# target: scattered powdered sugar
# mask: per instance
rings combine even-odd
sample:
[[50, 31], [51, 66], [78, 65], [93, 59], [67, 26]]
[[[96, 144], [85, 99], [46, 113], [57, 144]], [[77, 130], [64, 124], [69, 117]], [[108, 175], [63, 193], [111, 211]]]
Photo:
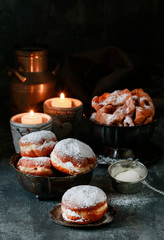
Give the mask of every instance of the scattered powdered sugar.
[[140, 104], [142, 101], [148, 101], [148, 98], [144, 97], [140, 97], [139, 100]]
[[138, 208], [141, 207], [142, 207], [147, 204], [155, 200], [153, 199], [155, 198], [149, 197], [144, 196], [146, 195], [140, 196], [139, 196], [136, 194], [131, 194], [130, 196], [126, 194], [125, 195], [121, 194], [113, 196], [111, 195], [109, 199], [109, 200], [112, 205], [116, 207], [119, 206], [121, 206], [128, 207], [128, 208], [137, 206]]
[[[113, 114], [109, 114], [103, 113], [102, 116], [102, 118], [104, 118], [106, 122], [107, 125], [110, 125], [112, 122], [113, 118]], [[106, 116], [106, 120], [105, 118]]]
[[[75, 220], [70, 220], [72, 219], [68, 218], [65, 212], [63, 212], [62, 215], [65, 220], [69, 222], [74, 222]], [[85, 221], [85, 217], [84, 219], [83, 217], [78, 215], [79, 219], [77, 219], [76, 218], [76, 223], [80, 222], [78, 223]], [[69, 215], [71, 216], [70, 213]], [[73, 216], [76, 217], [78, 216]]]
[[62, 203], [67, 206], [73, 209], [81, 208], [85, 208], [84, 209], [89, 207], [94, 206], [99, 203], [104, 202], [107, 198], [105, 193], [99, 188], [95, 186], [85, 185], [78, 185], [80, 186], [73, 187], [65, 192], [62, 198]]
[[144, 108], [149, 109], [151, 109], [152, 106], [148, 105], [144, 105]]
[[60, 155], [65, 157], [66, 156], [73, 157], [74, 159], [78, 159], [78, 160], [86, 158], [91, 158], [95, 157], [95, 155], [92, 149], [86, 144], [76, 139], [72, 138], [67, 138], [62, 140], [57, 143], [54, 149], [55, 152], [59, 152]]
[[64, 167], [68, 168], [70, 171], [74, 171], [74, 167], [75, 168], [72, 162], [64, 162], [66, 163], [62, 163]]
[[134, 126], [134, 124], [132, 118], [128, 116], [126, 116], [124, 120], [124, 125], [127, 126]]
[[64, 212], [68, 215], [76, 217], [79, 217], [77, 218], [82, 217], [74, 211], [73, 211], [69, 209], [64, 209]]
[[137, 95], [133, 95], [132, 98], [133, 100], [137, 101], [138, 100], [138, 96]]
[[54, 139], [56, 139], [56, 137], [54, 133], [50, 131], [45, 130], [41, 130], [41, 131], [32, 132], [20, 138], [20, 141], [23, 143], [31, 142], [32, 143], [38, 143], [43, 140], [47, 140], [48, 141]]
[[143, 108], [139, 106], [138, 107], [137, 105], [136, 110], [142, 112], [143, 110]]
[[29, 157], [23, 157], [18, 161], [24, 162], [22, 161], [26, 161], [27, 164], [28, 160], [30, 163], [31, 161], [37, 166], [44, 166], [46, 164], [51, 165], [51, 162], [49, 157], [37, 157], [33, 158]]
[[[116, 158], [112, 158], [108, 156], [101, 155], [97, 155], [97, 160], [99, 164], [112, 164], [118, 161], [118, 160], [135, 160], [132, 158], [121, 159], [120, 157], [120, 159]], [[139, 159], [134, 159], [137, 160]]]
[[99, 103], [105, 105], [111, 104], [115, 105], [119, 105], [124, 103], [127, 97], [127, 96], [131, 96], [129, 91], [129, 93], [126, 93], [128, 92], [122, 93], [122, 90], [117, 90], [113, 92], [107, 99], [102, 102]]

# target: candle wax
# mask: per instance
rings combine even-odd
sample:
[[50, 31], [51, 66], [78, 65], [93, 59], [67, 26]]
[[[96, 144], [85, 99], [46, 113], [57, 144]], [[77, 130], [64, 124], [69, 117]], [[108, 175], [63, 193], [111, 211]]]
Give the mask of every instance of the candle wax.
[[72, 107], [72, 103], [71, 100], [70, 100], [67, 98], [54, 98], [53, 100], [52, 98], [51, 105], [53, 107], [68, 108]]
[[41, 114], [37, 113], [33, 113], [33, 115], [32, 115], [29, 113], [25, 113], [21, 118], [21, 123], [24, 124], [38, 124], [42, 123], [42, 118]]

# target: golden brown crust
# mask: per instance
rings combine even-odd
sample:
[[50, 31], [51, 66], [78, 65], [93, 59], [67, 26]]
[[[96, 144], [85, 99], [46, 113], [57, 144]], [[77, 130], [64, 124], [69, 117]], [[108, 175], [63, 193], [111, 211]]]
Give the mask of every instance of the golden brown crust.
[[18, 162], [16, 167], [19, 171], [33, 175], [49, 177], [54, 175], [54, 172], [51, 163], [50, 158], [46, 157], [38, 157], [34, 158], [30, 157], [21, 157]]
[[67, 205], [67, 201], [63, 201], [62, 199], [62, 206], [67, 209], [69, 208], [71, 211], [82, 211], [84, 210], [88, 212], [90, 211], [94, 211], [100, 208], [104, 205], [107, 204], [107, 200], [100, 202], [95, 205], [88, 207], [82, 208], [84, 207], [77, 207], [77, 206], [73, 201], [70, 206], [70, 201]]
[[86, 144], [76, 139], [70, 138], [66, 138], [68, 139], [64, 139], [57, 143], [57, 144], [51, 154], [51, 161], [53, 166], [60, 171], [66, 173], [70, 175], [78, 175], [89, 171], [95, 167], [97, 163], [96, 157], [92, 149]]
[[54, 152], [57, 158], [59, 158], [61, 162], [66, 163], [66, 162], [70, 162], [76, 167], [85, 167], [90, 164], [95, 164], [96, 160], [96, 156], [94, 156], [91, 158], [84, 158], [82, 159], [84, 160], [80, 161], [77, 159], [73, 157], [69, 156], [65, 156], [65, 157], [58, 152], [54, 150]]
[[[62, 172], [71, 175], [78, 175], [87, 172], [91, 170], [96, 166], [97, 162], [96, 163], [96, 158], [92, 159], [92, 161], [88, 161], [88, 159], [86, 159], [84, 160], [85, 164], [78, 164], [77, 160], [76, 160], [72, 158], [70, 160], [70, 157], [68, 162], [68, 159], [66, 158], [64, 159], [61, 157], [60, 156], [56, 158], [55, 156], [55, 158], [51, 156], [51, 162], [53, 167]], [[69, 161], [69, 165], [67, 165], [67, 164]], [[71, 163], [71, 167], [70, 165]]]
[[[68, 213], [65, 214], [65, 220], [71, 222], [81, 224], [88, 224], [96, 221], [100, 219], [105, 213], [107, 209], [107, 204], [105, 203], [101, 206], [105, 206], [104, 205], [106, 206], [101, 209], [101, 207], [97, 207], [80, 210], [78, 209], [72, 211], [76, 214], [71, 215]], [[64, 213], [64, 209], [62, 206], [62, 210]]]
[[36, 157], [49, 156], [52, 151], [53, 150], [56, 143], [57, 142], [53, 142], [55, 143], [50, 146], [46, 145], [44, 148], [42, 144], [28, 144], [23, 146], [25, 147], [20, 146], [20, 147], [21, 153], [20, 151], [21, 156], [30, 157]]
[[32, 157], [38, 157], [45, 156], [49, 156], [57, 142], [57, 141], [56, 137], [54, 133], [50, 131], [43, 130], [41, 131], [33, 132], [26, 135], [20, 138], [19, 143], [21, 156]]
[[[34, 140], [32, 140], [30, 139], [29, 143], [27, 139], [26, 143], [24, 140], [23, 142], [23, 138], [20, 138], [19, 144], [21, 147], [24, 146], [28, 146], [32, 144], [36, 144], [36, 141]], [[47, 143], [52, 141], [55, 142], [57, 141], [56, 137], [53, 137], [50, 139], [43, 138], [39, 141], [37, 141], [38, 146], [39, 145], [41, 145], [45, 143], [46, 141]]]

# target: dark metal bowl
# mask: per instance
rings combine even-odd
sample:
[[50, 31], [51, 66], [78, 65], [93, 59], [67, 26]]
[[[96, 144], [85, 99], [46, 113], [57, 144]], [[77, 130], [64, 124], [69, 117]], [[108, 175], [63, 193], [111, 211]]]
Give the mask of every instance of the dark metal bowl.
[[14, 154], [11, 159], [10, 164], [14, 169], [16, 173], [18, 181], [23, 188], [28, 191], [36, 195], [40, 200], [55, 199], [60, 199], [64, 192], [70, 188], [74, 186], [85, 184], [89, 184], [91, 180], [93, 172], [93, 169], [83, 174], [77, 175], [78, 176], [73, 176], [67, 175], [56, 170], [55, 176], [53, 177], [45, 177], [32, 175], [19, 171], [16, 167], [16, 165], [20, 157], [21, 157], [20, 154]]
[[90, 121], [90, 128], [91, 134], [94, 144], [98, 147], [102, 146], [106, 146], [116, 148], [132, 148], [137, 146], [141, 146], [146, 143], [147, 144], [150, 140], [153, 134], [156, 121], [155, 120], [150, 123], [143, 125], [129, 127], [109, 126], [99, 124], [92, 121]]

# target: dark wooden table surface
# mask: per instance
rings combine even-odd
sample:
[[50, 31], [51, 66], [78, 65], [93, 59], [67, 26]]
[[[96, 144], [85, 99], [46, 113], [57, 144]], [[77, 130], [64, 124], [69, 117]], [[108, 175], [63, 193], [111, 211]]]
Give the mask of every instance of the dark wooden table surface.
[[[126, 239], [141, 240], [160, 240], [164, 239], [164, 219], [163, 215], [164, 209], [164, 197], [163, 195], [153, 191], [145, 186], [138, 193], [129, 195], [116, 193], [112, 188], [107, 172], [107, 165], [100, 165], [95, 169], [91, 183], [91, 185], [95, 185], [103, 189], [106, 193], [111, 204], [115, 207], [117, 214], [115, 221], [109, 224], [94, 228], [85, 229], [75, 228], [70, 228], [58, 225], [51, 220], [49, 216], [49, 212], [54, 205], [60, 201], [40, 201], [32, 194], [24, 190], [18, 183], [15, 172], [9, 164], [11, 155], [14, 151], [9, 125], [10, 124], [3, 120], [0, 129], [0, 201], [0, 240], [34, 240], [53, 239], [57, 240], [62, 239], [72, 240], [76, 239], [96, 239], [111, 239], [122, 240]], [[147, 166], [149, 171], [147, 179], [148, 183], [157, 188], [164, 191], [164, 153], [161, 151], [157, 159], [150, 159], [151, 164]], [[162, 150], [164, 143], [164, 125], [163, 117], [162, 113], [158, 121], [152, 141], [158, 145], [159, 149]], [[153, 151], [157, 151], [156, 147]]]

